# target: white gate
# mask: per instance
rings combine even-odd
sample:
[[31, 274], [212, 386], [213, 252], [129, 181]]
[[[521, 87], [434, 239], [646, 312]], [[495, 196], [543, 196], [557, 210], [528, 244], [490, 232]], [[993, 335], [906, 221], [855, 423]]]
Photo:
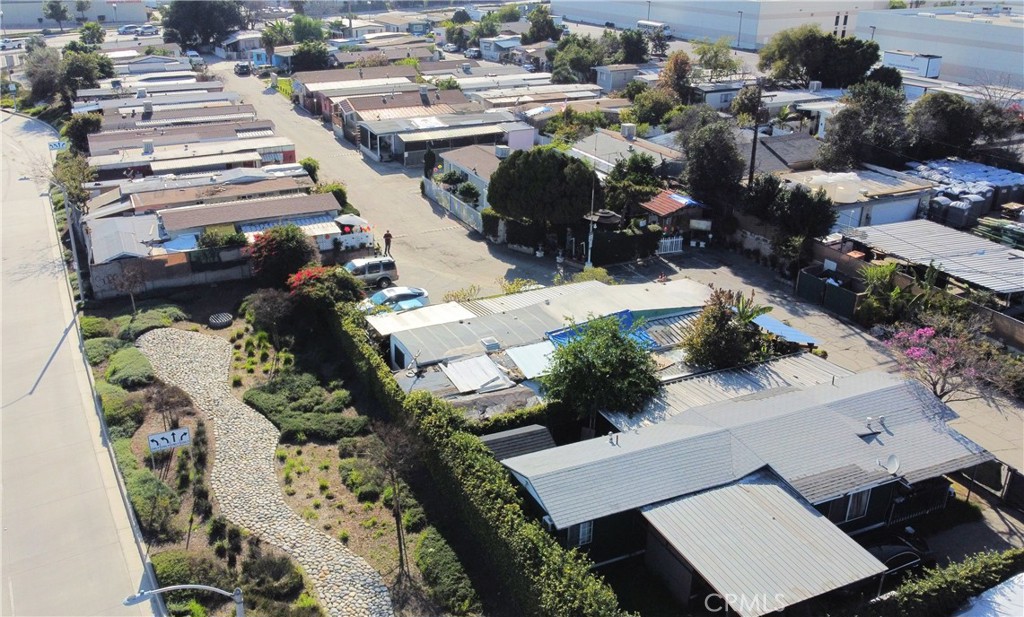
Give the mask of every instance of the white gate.
[[659, 245], [656, 254], [663, 255], [683, 252], [683, 236], [675, 236], [673, 237], [664, 237], [659, 241]]
[[463, 222], [482, 234], [483, 232], [483, 226], [482, 215], [472, 206], [460, 200], [450, 193], [444, 190], [439, 186], [428, 179], [424, 179], [424, 186], [426, 195], [434, 201], [446, 209]]

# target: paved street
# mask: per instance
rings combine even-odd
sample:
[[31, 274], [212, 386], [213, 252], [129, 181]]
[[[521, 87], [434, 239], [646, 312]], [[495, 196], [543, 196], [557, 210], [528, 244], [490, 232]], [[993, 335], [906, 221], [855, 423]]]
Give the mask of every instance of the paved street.
[[310, 156], [320, 161], [320, 180], [340, 180], [347, 184], [349, 199], [374, 226], [379, 241], [385, 230], [390, 229], [394, 236], [393, 253], [399, 265], [400, 284], [425, 287], [438, 301], [445, 292], [477, 284], [485, 294], [499, 293], [498, 279], [528, 278], [548, 284], [556, 271], [553, 257], [540, 259], [490, 245], [478, 234], [470, 230], [420, 194], [421, 167], [405, 168], [396, 163], [379, 163], [364, 159], [352, 144], [335, 138], [329, 127], [300, 108], [295, 108], [281, 95], [266, 87], [262, 81], [254, 76], [238, 77], [232, 73], [233, 62], [223, 61], [207, 56], [211, 72], [226, 84], [226, 89], [238, 92], [246, 103], [254, 105], [259, 118], [274, 120], [277, 134], [291, 138], [295, 142], [299, 159]]
[[0, 442], [2, 449], [2, 479], [0, 501], [2, 553], [0, 589], [0, 615], [145, 615], [149, 606], [121, 607], [121, 599], [139, 589], [143, 576], [142, 561], [134, 543], [126, 511], [117, 488], [112, 463], [100, 439], [100, 426], [91, 397], [88, 376], [81, 357], [77, 332], [72, 326], [73, 312], [62, 270], [60, 250], [46, 200], [39, 194], [46, 187], [20, 177], [30, 172], [35, 162], [48, 158], [47, 142], [53, 139], [52, 131], [38, 123], [5, 113], [0, 116], [2, 124], [2, 196], [0, 200], [2, 259], [0, 330], [2, 357], [0, 377]]

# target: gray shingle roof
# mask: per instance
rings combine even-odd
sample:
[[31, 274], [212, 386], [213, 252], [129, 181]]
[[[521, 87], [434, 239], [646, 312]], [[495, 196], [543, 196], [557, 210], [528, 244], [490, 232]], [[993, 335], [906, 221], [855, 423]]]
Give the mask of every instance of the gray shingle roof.
[[263, 221], [268, 219], [287, 218], [303, 215], [340, 211], [337, 200], [330, 194], [314, 194], [259, 200], [248, 200], [218, 204], [179, 207], [162, 211], [158, 214], [164, 228], [169, 232], [215, 225]]
[[[733, 482], [760, 467], [768, 466], [812, 503], [820, 503], [888, 479], [878, 461], [895, 454], [901, 462], [899, 474], [912, 483], [991, 459], [990, 454], [946, 425], [953, 412], [916, 381], [876, 372], [850, 376], [800, 390], [779, 388], [742, 401], [727, 401], [689, 409], [664, 422], [619, 435], [618, 445], [612, 445], [603, 437], [502, 461], [535, 497], [560, 528]], [[869, 426], [866, 420], [869, 415], [875, 418]]]
[[552, 448], [556, 445], [547, 428], [540, 425], [527, 426], [482, 436], [481, 440], [492, 452], [497, 460], [508, 458]]

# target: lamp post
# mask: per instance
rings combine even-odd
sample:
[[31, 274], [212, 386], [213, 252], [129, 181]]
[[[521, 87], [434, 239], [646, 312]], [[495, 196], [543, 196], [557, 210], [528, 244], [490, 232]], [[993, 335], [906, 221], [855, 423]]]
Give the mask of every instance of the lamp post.
[[741, 50], [741, 35], [742, 31], [743, 11], [739, 10], [737, 12], [739, 16], [738, 29], [737, 33], [736, 48]]
[[763, 85], [763, 78], [759, 77], [756, 79], [757, 91], [757, 105], [754, 118], [752, 143], [747, 187], [752, 186], [755, 168], [756, 153], [758, 138], [759, 117], [761, 112], [762, 91]]
[[117, 3], [112, 3], [111, 6], [113, 10], [114, 14], [114, 20], [113, 20], [116, 25], [117, 21]]
[[651, 4], [652, 4], [651, 0], [647, 0], [648, 9], [647, 12], [647, 20], [650, 20], [651, 8]]
[[245, 617], [245, 612], [242, 594], [242, 590], [237, 588], [232, 592], [209, 586], [192, 584], [184, 584], [182, 585], [175, 585], [147, 591], [141, 591], [134, 595], [126, 597], [122, 603], [125, 606], [132, 606], [143, 602], [156, 595], [171, 591], [189, 589], [208, 591], [220, 594], [229, 597], [235, 602], [236, 608], [236, 617]]
[[871, 31], [871, 36], [870, 40], [873, 41], [875, 36], [876, 26], [874, 25], [869, 26], [869, 27]]
[[589, 231], [587, 249], [587, 256], [585, 264], [585, 269], [593, 268], [592, 258], [592, 254], [594, 235], [594, 228], [595, 224], [594, 217], [594, 206], [596, 186], [596, 170], [592, 179], [592, 192], [590, 208], [589, 223]]

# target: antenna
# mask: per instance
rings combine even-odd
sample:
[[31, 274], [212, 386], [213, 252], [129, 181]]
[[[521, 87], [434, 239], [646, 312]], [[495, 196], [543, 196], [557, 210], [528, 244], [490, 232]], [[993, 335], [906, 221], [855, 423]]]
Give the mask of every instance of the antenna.
[[900, 468], [900, 462], [897, 456], [891, 453], [887, 458], [884, 464], [879, 460], [876, 460], [877, 464], [884, 469], [891, 475], [895, 476]]

